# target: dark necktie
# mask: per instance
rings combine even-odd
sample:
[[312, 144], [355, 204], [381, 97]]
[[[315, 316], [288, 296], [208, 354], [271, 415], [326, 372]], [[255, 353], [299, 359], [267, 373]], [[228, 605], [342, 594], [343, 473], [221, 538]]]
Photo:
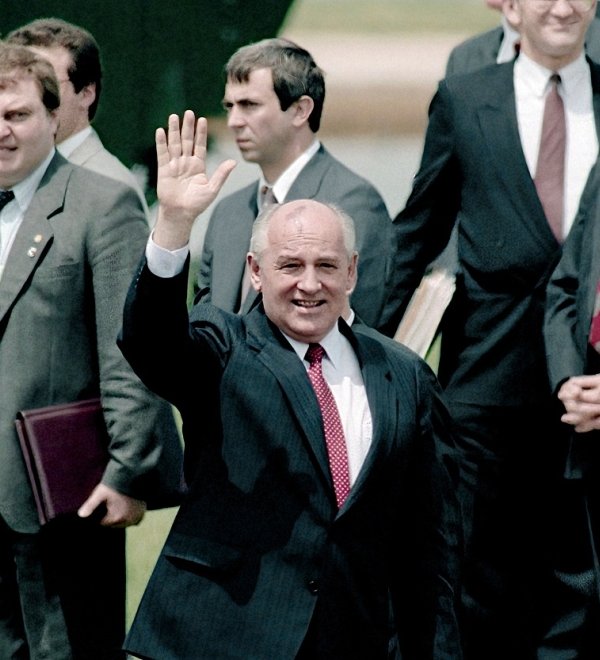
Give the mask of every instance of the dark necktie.
[[15, 196], [13, 190], [0, 190], [0, 213], [9, 202], [13, 200]]
[[535, 177], [535, 186], [549, 224], [557, 240], [562, 243], [563, 239], [563, 216], [566, 128], [563, 102], [558, 90], [560, 79], [559, 74], [553, 74], [550, 79], [551, 87], [546, 96], [539, 152]]
[[309, 364], [308, 375], [317, 398], [321, 411], [330, 469], [333, 481], [338, 509], [342, 506], [350, 490], [350, 478], [346, 443], [338, 409], [331, 391], [322, 373], [322, 361], [325, 351], [319, 344], [310, 344], [305, 357]]

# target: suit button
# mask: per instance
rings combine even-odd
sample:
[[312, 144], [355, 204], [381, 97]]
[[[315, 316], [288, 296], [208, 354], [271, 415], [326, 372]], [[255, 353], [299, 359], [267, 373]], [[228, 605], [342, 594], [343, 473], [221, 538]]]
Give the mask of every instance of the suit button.
[[310, 580], [308, 583], [308, 588], [311, 594], [316, 595], [318, 594], [319, 588], [319, 584], [317, 580]]

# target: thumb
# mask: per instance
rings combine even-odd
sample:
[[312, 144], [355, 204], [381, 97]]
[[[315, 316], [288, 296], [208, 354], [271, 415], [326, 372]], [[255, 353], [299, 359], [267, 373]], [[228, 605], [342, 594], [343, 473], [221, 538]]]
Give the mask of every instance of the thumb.
[[97, 486], [92, 493], [88, 498], [81, 506], [78, 511], [78, 516], [85, 518], [90, 516], [102, 503], [106, 502], [106, 497], [103, 493], [101, 488]]

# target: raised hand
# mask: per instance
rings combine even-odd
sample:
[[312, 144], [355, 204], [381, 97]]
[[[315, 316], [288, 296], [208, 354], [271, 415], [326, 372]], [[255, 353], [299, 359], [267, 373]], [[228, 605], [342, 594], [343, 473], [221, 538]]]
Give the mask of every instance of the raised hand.
[[154, 232], [154, 241], [170, 250], [187, 244], [195, 220], [214, 200], [235, 165], [235, 161], [227, 160], [221, 163], [210, 178], [206, 173], [206, 164], [207, 120], [202, 117], [196, 121], [194, 114], [191, 110], [186, 110], [180, 127], [178, 115], [169, 115], [167, 134], [161, 127], [156, 132], [156, 147], [158, 168], [157, 191], [159, 205], [157, 220]]

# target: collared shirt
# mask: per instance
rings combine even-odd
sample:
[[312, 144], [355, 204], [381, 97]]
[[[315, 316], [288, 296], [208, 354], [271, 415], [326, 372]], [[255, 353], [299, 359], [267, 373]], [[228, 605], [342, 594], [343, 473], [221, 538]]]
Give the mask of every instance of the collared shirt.
[[260, 191], [264, 185], [272, 187], [275, 197], [279, 203], [283, 203], [293, 184], [300, 173], [314, 155], [316, 154], [320, 147], [320, 142], [316, 139], [308, 149], [299, 156], [278, 178], [274, 183], [268, 183], [262, 174], [260, 178], [257, 190], [257, 204], [260, 211]]
[[513, 28], [510, 25], [504, 16], [502, 16], [502, 23], [503, 35], [500, 47], [497, 55], [496, 62], [499, 64], [511, 61], [515, 57], [516, 53], [515, 46], [520, 37], [518, 32]]
[[[579, 205], [579, 201], [591, 168], [598, 157], [598, 142], [593, 105], [590, 69], [583, 52], [579, 58], [557, 72], [561, 79], [559, 91], [564, 103], [567, 135], [565, 164], [564, 231], [565, 237], [572, 226]], [[535, 176], [542, 126], [545, 98], [550, 86], [549, 79], [553, 72], [538, 64], [521, 52], [514, 65], [514, 82], [517, 114], [521, 143], [531, 176]]]
[[[373, 424], [365, 387], [357, 357], [350, 343], [340, 332], [337, 325], [320, 342], [326, 353], [322, 365], [323, 375], [330, 387], [338, 408], [347, 444], [351, 485], [356, 480], [372, 442]], [[189, 249], [187, 245], [174, 251], [167, 250], [157, 245], [150, 235], [146, 249], [147, 264], [151, 272], [159, 277], [173, 277], [182, 271]], [[310, 364], [304, 359], [309, 345], [285, 336], [307, 370]]]
[[0, 278], [16, 235], [22, 223], [24, 216], [43, 177], [49, 164], [54, 156], [56, 150], [52, 149], [46, 158], [24, 179], [12, 188], [15, 198], [0, 211]]
[[69, 159], [72, 153], [91, 135], [92, 131], [91, 125], [72, 135], [59, 144], [57, 145], [57, 149], [65, 158]]

